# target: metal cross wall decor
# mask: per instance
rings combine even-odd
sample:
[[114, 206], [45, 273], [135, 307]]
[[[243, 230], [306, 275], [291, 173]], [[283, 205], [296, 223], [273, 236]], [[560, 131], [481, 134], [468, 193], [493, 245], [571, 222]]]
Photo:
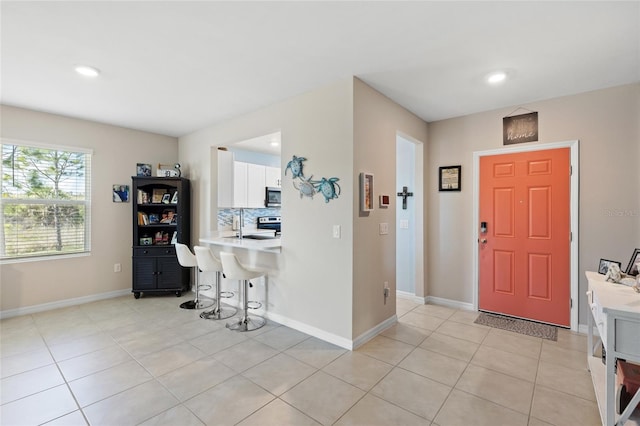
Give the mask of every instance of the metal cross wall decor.
[[412, 192], [408, 192], [408, 190], [407, 186], [403, 186], [403, 190], [402, 192], [398, 192], [397, 195], [398, 196], [403, 198], [402, 209], [407, 209], [407, 197], [409, 197], [413, 196], [413, 193]]

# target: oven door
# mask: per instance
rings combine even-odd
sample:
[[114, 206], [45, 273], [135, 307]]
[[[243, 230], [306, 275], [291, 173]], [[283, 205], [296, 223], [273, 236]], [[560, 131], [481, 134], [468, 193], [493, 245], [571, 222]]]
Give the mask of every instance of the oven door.
[[276, 187], [266, 187], [265, 192], [265, 207], [281, 207], [281, 189]]

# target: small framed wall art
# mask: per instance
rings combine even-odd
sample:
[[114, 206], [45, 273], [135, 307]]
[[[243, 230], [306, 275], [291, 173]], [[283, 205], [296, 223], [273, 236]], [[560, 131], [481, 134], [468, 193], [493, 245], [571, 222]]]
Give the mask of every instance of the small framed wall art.
[[360, 174], [360, 211], [364, 212], [368, 212], [373, 210], [374, 206], [373, 207], [374, 199], [373, 193], [374, 187], [374, 178], [373, 174], [364, 172]]
[[461, 191], [461, 168], [460, 164], [455, 166], [449, 166], [439, 167], [439, 191]]

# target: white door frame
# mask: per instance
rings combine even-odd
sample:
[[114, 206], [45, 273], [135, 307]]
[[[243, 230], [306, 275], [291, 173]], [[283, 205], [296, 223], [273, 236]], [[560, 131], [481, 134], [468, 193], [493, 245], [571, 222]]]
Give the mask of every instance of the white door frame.
[[579, 285], [578, 272], [579, 208], [579, 140], [551, 143], [540, 143], [524, 144], [511, 147], [473, 152], [473, 228], [474, 232], [473, 239], [473, 308], [478, 311], [479, 277], [479, 252], [478, 247], [479, 235], [478, 231], [479, 215], [479, 190], [480, 158], [486, 156], [563, 148], [570, 148], [570, 162], [571, 166], [570, 185], [570, 228], [572, 238], [570, 244], [570, 294], [571, 298], [570, 317], [570, 327], [572, 331], [578, 331], [578, 325]]

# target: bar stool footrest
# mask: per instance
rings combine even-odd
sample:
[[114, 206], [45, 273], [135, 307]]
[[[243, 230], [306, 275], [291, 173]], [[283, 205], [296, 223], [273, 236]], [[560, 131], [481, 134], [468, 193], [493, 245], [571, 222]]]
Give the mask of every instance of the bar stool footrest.
[[220, 297], [223, 298], [231, 298], [235, 296], [234, 292], [226, 291], [221, 291], [220, 293]]
[[262, 307], [262, 303], [261, 303], [257, 301], [247, 301], [247, 308], [255, 310], [255, 309], [259, 309]]

